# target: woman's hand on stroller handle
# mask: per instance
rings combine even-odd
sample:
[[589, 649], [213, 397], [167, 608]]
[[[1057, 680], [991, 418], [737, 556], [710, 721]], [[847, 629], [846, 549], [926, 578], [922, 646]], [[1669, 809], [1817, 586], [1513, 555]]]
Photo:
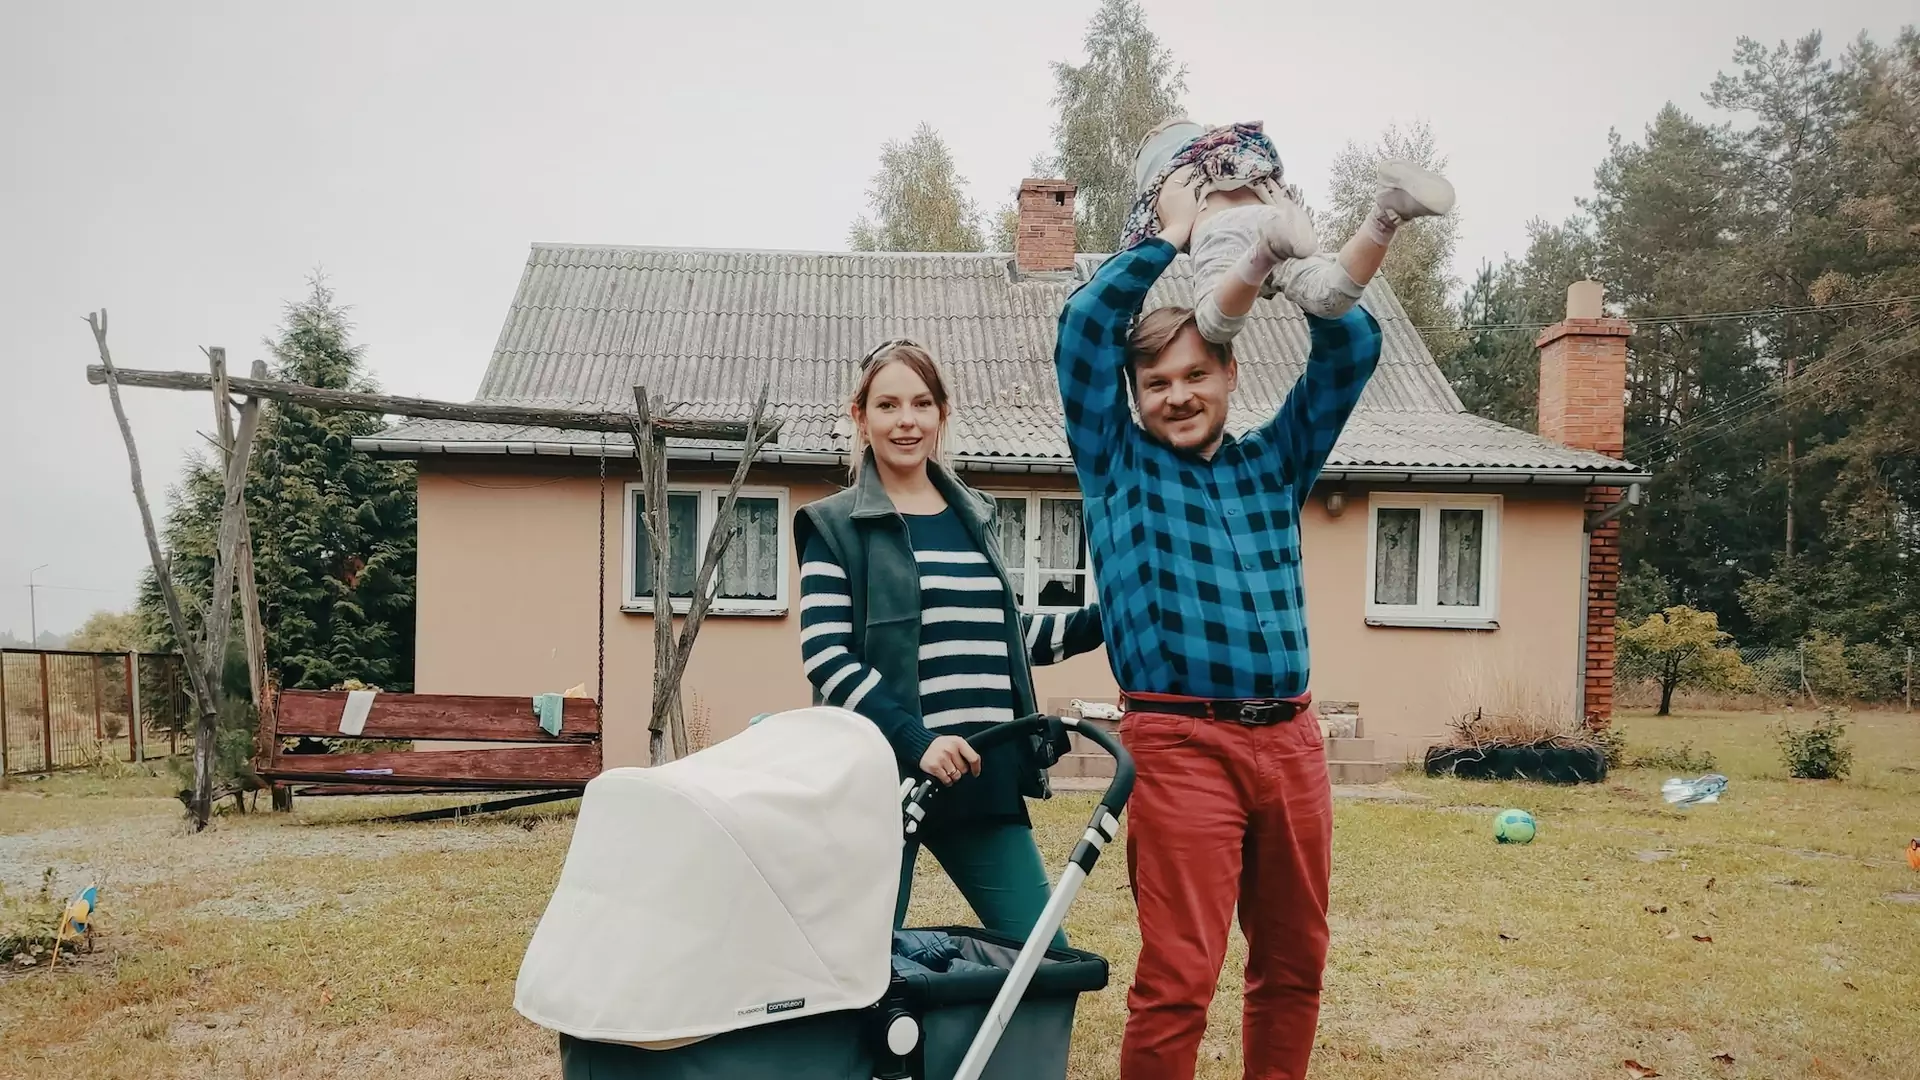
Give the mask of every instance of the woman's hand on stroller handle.
[[922, 772], [950, 786], [967, 773], [978, 776], [981, 769], [981, 757], [967, 739], [956, 735], [944, 735], [936, 738], [921, 758], [919, 765]]

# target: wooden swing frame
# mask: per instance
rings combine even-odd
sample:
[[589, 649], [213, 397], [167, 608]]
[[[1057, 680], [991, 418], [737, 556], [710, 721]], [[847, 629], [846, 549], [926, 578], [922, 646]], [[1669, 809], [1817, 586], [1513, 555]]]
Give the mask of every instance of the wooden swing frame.
[[[221, 694], [220, 671], [237, 582], [253, 700], [258, 715], [253, 770], [272, 791], [274, 810], [290, 810], [296, 783], [302, 795], [369, 795], [525, 792], [519, 797], [401, 815], [406, 821], [460, 816], [576, 796], [602, 768], [606, 622], [606, 432], [629, 434], [643, 480], [648, 536], [666, 534], [667, 441], [670, 437], [740, 443], [744, 448], [721, 510], [725, 521], [759, 451], [779, 433], [780, 423], [767, 418], [769, 386], [764, 383], [747, 422], [674, 417], [677, 406], [651, 409], [645, 387], [634, 386], [635, 412], [590, 411], [442, 401], [326, 389], [268, 379], [264, 363], [255, 361], [247, 379], [228, 377], [223, 347], [208, 347], [209, 373], [118, 369], [108, 350], [106, 311], [88, 315], [101, 362], [86, 369], [89, 383], [107, 386], [129, 456], [133, 491], [141, 513], [155, 574], [184, 657], [198, 714], [194, 750], [196, 785], [187, 806], [197, 828], [204, 828], [212, 811], [212, 747]], [[594, 697], [563, 697], [559, 732], [550, 734], [539, 725], [532, 696], [376, 693], [356, 737], [343, 734], [340, 727], [350, 690], [279, 690], [267, 667], [244, 496], [247, 466], [263, 400], [319, 409], [601, 432], [597, 674]], [[225, 481], [212, 599], [200, 641], [189, 631], [152, 521], [134, 440], [119, 396], [121, 386], [211, 392]], [[689, 752], [679, 689], [695, 639], [718, 584], [718, 566], [737, 528], [714, 529], [698, 571], [691, 607], [677, 635], [670, 615], [655, 615], [655, 673], [649, 730], [650, 762], [656, 765]], [[282, 747], [285, 739], [343, 739], [484, 743], [481, 748], [359, 753], [308, 752]], [[669, 613], [670, 545], [653, 543], [655, 613]]]

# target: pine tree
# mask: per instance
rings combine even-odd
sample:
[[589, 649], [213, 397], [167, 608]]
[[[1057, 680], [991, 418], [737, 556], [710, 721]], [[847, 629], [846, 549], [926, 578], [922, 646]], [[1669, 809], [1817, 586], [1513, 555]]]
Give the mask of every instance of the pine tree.
[[[378, 461], [352, 447], [352, 439], [377, 432], [384, 422], [380, 416], [275, 403], [266, 409], [251, 457], [246, 496], [269, 668], [283, 688], [325, 689], [351, 678], [392, 691], [409, 691], [413, 682], [415, 550], [415, 471], [411, 463]], [[305, 299], [288, 305], [279, 336], [269, 341], [271, 377], [318, 387], [379, 392], [363, 371], [363, 349], [351, 343], [348, 315], [318, 278]], [[209, 601], [221, 492], [219, 469], [206, 455], [196, 455], [170, 496], [164, 541], [195, 632], [202, 626], [200, 612]], [[166, 641], [172, 636], [150, 571], [139, 602], [146, 624]], [[238, 615], [228, 651], [228, 685], [244, 696], [246, 684]]]

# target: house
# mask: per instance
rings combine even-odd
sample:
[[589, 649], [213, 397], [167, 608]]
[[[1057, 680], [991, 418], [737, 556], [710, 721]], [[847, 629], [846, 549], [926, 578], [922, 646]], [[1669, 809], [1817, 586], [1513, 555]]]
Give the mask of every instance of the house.
[[[1015, 582], [1028, 608], [1074, 607], [1093, 597], [1051, 358], [1058, 310], [1102, 258], [1073, 252], [1073, 186], [1039, 179], [1023, 185], [1015, 254], [830, 253], [535, 244], [475, 400], [590, 409], [631, 409], [636, 383], [683, 415], [744, 420], [764, 379], [783, 429], [753, 470], [733, 514], [743, 531], [727, 553], [718, 595], [685, 679], [689, 711], [707, 714], [716, 740], [741, 730], [753, 714], [807, 704], [810, 692], [799, 665], [798, 568], [790, 534], [793, 510], [845, 484], [852, 429], [845, 413], [860, 358], [876, 342], [901, 334], [928, 345], [950, 374], [957, 407], [951, 430], [956, 465], [973, 485], [1000, 495]], [[1316, 697], [1357, 704], [1371, 756], [1388, 763], [1419, 755], [1457, 713], [1504, 694], [1603, 719], [1610, 711], [1617, 522], [1588, 525], [1646, 475], [1622, 460], [1626, 323], [1602, 317], [1597, 284], [1570, 289], [1570, 317], [1541, 334], [1541, 433], [1516, 430], [1465, 412], [1384, 279], [1362, 299], [1386, 330], [1382, 362], [1302, 516]], [[645, 763], [652, 658], [650, 566], [636, 521], [639, 476], [625, 436], [411, 419], [356, 444], [372, 453], [416, 459], [419, 468], [418, 689], [422, 692], [533, 694], [597, 680], [603, 616], [607, 766]], [[1231, 424], [1241, 431], [1270, 416], [1304, 367], [1309, 335], [1299, 311], [1278, 298], [1261, 302], [1237, 348], [1244, 371]], [[739, 450], [729, 445], [670, 444], [675, 593], [684, 597]], [[1103, 651], [1036, 672], [1045, 708], [1117, 698]], [[1183, 257], [1157, 286], [1149, 304], [1188, 302], [1191, 280]]]

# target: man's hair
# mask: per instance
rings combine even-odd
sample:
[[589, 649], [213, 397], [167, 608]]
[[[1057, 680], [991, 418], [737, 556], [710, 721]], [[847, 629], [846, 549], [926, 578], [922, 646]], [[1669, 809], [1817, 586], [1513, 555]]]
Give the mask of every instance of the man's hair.
[[[1140, 361], [1150, 361], [1164, 351], [1188, 326], [1197, 326], [1193, 309], [1177, 306], [1163, 306], [1146, 313], [1137, 320], [1130, 333], [1126, 351], [1126, 366], [1131, 383], [1137, 376], [1137, 366]], [[1231, 343], [1214, 343], [1201, 337], [1203, 345], [1224, 366], [1234, 362]]]

